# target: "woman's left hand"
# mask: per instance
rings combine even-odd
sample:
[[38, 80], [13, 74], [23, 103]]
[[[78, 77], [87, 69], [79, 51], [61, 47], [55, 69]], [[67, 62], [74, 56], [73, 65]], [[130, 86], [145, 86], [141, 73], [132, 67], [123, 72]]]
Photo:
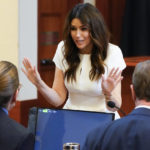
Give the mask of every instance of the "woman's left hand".
[[104, 95], [109, 96], [111, 96], [111, 93], [117, 85], [123, 78], [121, 75], [122, 71], [119, 71], [119, 68], [115, 69], [114, 67], [110, 72], [107, 78], [104, 77], [104, 75], [102, 75], [102, 83], [101, 81], [102, 90], [104, 94]]

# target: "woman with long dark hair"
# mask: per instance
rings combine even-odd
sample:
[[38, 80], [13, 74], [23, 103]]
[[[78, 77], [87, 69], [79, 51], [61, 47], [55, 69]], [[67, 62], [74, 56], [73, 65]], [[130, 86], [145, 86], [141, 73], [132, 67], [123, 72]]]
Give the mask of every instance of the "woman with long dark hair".
[[65, 103], [64, 108], [68, 109], [79, 110], [94, 111], [103, 112], [116, 111], [116, 109], [109, 108], [106, 104], [107, 100], [111, 100], [115, 102], [116, 106], [121, 107], [121, 82], [122, 78], [121, 74], [122, 70], [126, 67], [120, 48], [117, 46], [109, 43], [109, 33], [102, 16], [98, 9], [89, 3], [83, 4], [77, 4], [69, 13], [66, 19], [64, 29], [63, 36], [63, 40], [59, 43], [53, 60], [56, 66], [55, 73], [54, 83], [52, 88], [49, 87], [44, 83], [36, 69], [31, 65], [30, 61], [26, 57], [23, 62], [25, 69], [22, 69], [28, 78], [37, 88], [41, 92], [48, 102], [56, 106], [63, 104], [67, 98], [66, 105]]

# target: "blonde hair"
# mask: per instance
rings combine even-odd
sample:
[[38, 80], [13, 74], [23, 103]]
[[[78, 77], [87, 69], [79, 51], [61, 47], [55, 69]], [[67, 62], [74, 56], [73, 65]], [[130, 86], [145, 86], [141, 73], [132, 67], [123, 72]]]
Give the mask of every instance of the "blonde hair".
[[18, 72], [16, 66], [10, 62], [6, 61], [0, 61], [0, 107], [6, 107], [7, 104], [13, 95], [16, 91], [19, 85], [19, 81]]

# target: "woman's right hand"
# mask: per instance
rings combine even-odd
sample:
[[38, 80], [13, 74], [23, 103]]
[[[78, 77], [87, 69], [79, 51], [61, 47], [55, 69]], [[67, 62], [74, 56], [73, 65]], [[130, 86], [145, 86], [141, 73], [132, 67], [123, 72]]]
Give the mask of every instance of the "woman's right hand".
[[22, 62], [24, 66], [24, 68], [21, 68], [21, 69], [29, 80], [36, 86], [38, 86], [38, 85], [41, 80], [40, 74], [39, 73], [36, 69], [34, 65], [33, 67], [32, 65], [28, 58], [24, 58]]

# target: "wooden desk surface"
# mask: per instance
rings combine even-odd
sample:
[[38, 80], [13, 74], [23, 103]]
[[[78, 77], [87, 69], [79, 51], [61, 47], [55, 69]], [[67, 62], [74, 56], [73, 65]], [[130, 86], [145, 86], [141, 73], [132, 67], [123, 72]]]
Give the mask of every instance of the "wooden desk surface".
[[135, 57], [125, 57], [124, 59], [126, 63], [127, 66], [130, 67], [135, 67], [137, 63], [147, 60], [150, 60], [150, 56], [137, 56]]

